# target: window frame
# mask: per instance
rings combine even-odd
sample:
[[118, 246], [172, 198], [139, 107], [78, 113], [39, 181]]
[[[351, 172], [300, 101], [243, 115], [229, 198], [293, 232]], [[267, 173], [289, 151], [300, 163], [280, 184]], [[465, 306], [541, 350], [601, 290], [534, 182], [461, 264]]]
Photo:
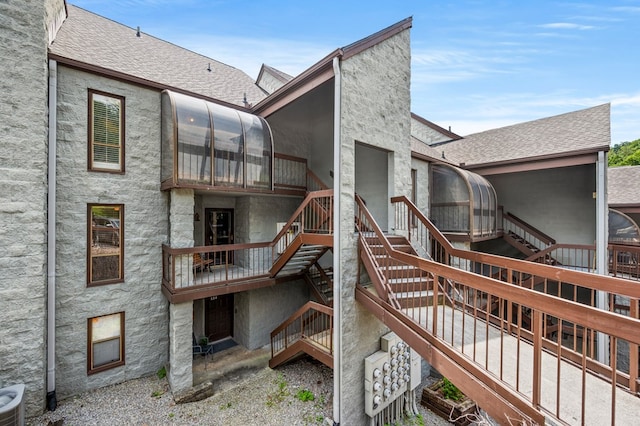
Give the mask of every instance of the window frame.
[[[87, 318], [87, 374], [90, 375], [125, 365], [125, 312], [124, 311]], [[92, 322], [94, 319], [112, 316], [114, 316], [119, 314], [120, 326], [120, 333], [118, 337], [119, 341], [119, 359], [96, 367], [93, 366], [94, 356], [93, 344], [102, 342], [114, 339], [115, 338], [101, 340], [100, 342], [93, 342], [93, 329]]]
[[[124, 241], [125, 217], [124, 204], [90, 203], [87, 206], [87, 287], [106, 285], [124, 282]], [[93, 274], [92, 263], [93, 257], [99, 257], [93, 255], [93, 207], [99, 207], [116, 208], [119, 212], [119, 229], [118, 233], [119, 241], [119, 258], [118, 263], [119, 273], [117, 278], [113, 278], [101, 280], [93, 280]]]
[[[125, 126], [126, 120], [125, 97], [93, 89], [88, 89], [88, 125], [87, 129], [88, 151], [88, 171], [111, 173], [116, 174], [125, 174]], [[120, 103], [119, 132], [120, 136], [119, 153], [119, 162], [118, 167], [111, 168], [97, 165], [99, 162], [94, 161], [94, 156], [93, 152], [94, 144], [93, 101], [94, 95], [97, 95], [118, 100]]]

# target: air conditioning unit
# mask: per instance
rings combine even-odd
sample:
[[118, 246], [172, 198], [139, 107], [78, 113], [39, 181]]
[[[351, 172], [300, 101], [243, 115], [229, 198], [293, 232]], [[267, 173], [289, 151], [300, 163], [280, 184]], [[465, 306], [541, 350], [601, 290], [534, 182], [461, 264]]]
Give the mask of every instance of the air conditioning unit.
[[25, 410], [23, 397], [25, 388], [24, 383], [11, 386], [0, 389], [0, 426], [24, 426], [25, 422]]

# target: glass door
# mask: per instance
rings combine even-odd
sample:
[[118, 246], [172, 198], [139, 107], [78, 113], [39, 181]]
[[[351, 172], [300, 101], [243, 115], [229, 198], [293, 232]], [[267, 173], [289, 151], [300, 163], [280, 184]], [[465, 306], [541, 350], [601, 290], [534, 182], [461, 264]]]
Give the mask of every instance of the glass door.
[[[205, 233], [205, 245], [224, 245], [233, 244], [233, 223], [234, 213], [233, 209], [227, 209], [207, 208], [205, 211], [206, 222]], [[232, 252], [223, 251], [213, 253], [213, 265], [223, 265], [233, 263], [233, 257]]]

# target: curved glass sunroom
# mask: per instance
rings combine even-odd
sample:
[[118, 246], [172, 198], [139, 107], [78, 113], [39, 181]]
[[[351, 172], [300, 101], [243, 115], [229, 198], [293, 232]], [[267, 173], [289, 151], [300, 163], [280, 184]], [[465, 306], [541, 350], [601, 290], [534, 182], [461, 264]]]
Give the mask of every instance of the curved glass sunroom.
[[263, 118], [204, 100], [165, 90], [162, 94], [162, 182], [168, 186], [213, 186], [272, 190], [273, 146], [270, 127]]
[[477, 241], [497, 237], [497, 200], [495, 191], [491, 184], [483, 177], [474, 173], [446, 164], [434, 164], [432, 167], [430, 219], [441, 232], [460, 236], [471, 241]]
[[633, 219], [623, 213], [613, 209], [609, 209], [608, 218], [609, 237], [608, 241], [612, 244], [633, 245], [640, 245], [640, 229]]

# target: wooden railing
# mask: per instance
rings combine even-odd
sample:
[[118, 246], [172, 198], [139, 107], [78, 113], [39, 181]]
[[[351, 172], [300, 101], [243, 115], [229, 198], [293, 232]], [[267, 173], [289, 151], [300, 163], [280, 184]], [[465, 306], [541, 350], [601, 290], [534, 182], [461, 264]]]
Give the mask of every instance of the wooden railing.
[[163, 244], [163, 284], [174, 290], [178, 290], [207, 285], [230, 285], [237, 281], [268, 277], [269, 269], [273, 263], [272, 254], [272, 242], [259, 243], [203, 246], [186, 248], [173, 248]]
[[271, 277], [270, 270], [279, 257], [299, 235], [312, 234], [329, 235], [333, 233], [333, 189], [309, 193], [290, 219], [273, 240], [269, 242], [175, 248], [163, 244], [163, 285], [173, 293], [205, 287], [218, 286], [228, 286], [251, 280], [266, 279]]
[[332, 306], [332, 302], [333, 280], [321, 265], [316, 261], [309, 269], [305, 277], [311, 288], [312, 293], [325, 305]]
[[609, 244], [609, 270], [610, 274], [630, 280], [640, 281], [640, 246], [634, 246], [613, 244]]
[[307, 160], [303, 158], [288, 155], [280, 153], [274, 153], [274, 188], [277, 189], [297, 190], [306, 191], [307, 189]]
[[[640, 342], [638, 312], [639, 286], [629, 285], [628, 281], [453, 248], [410, 201], [403, 197], [391, 199], [396, 207], [396, 229], [405, 232], [428, 249], [436, 248], [435, 262], [392, 249], [385, 236], [376, 230], [377, 237], [393, 259], [417, 270], [432, 274], [435, 284], [432, 300], [439, 301], [438, 293], [445, 294], [447, 302], [439, 305], [399, 307], [393, 290], [375, 273], [369, 273], [379, 295], [391, 309], [402, 312], [401, 322], [424, 340], [470, 372], [490, 389], [522, 411], [531, 415], [538, 413], [549, 414], [563, 422], [572, 423], [604, 417], [606, 423], [621, 419], [626, 415], [620, 405], [630, 401], [637, 408], [637, 397], [629, 395], [638, 392], [638, 349]], [[630, 318], [590, 306], [599, 292], [628, 299]], [[600, 360], [595, 360], [597, 342], [611, 350]], [[568, 371], [575, 372], [570, 389], [566, 388], [560, 372], [566, 377]], [[593, 395], [601, 395], [609, 395], [605, 405], [593, 403]], [[460, 383], [461, 388], [474, 389], [474, 383]], [[363, 260], [372, 254], [362, 249]], [[619, 388], [627, 390], [631, 394], [620, 394]], [[359, 204], [359, 211], [367, 210], [363, 204]]]
[[[300, 351], [311, 352], [320, 351], [321, 355], [314, 353], [315, 357], [326, 364], [333, 355], [333, 308], [311, 301], [300, 308], [279, 326], [271, 332], [271, 348], [273, 365], [282, 362]], [[296, 345], [300, 342], [306, 343], [308, 345]]]
[[333, 190], [323, 190], [319, 191], [310, 192], [276, 236], [273, 241], [273, 259], [275, 260], [280, 254], [284, 253], [289, 246], [299, 234], [309, 233], [318, 234], [333, 234]]
[[556, 243], [554, 239], [544, 233], [511, 213], [507, 212], [502, 215], [503, 233], [507, 234], [511, 232], [527, 241], [532, 245], [540, 250], [542, 250]]
[[307, 191], [310, 192], [315, 191], [326, 190], [330, 188], [314, 173], [309, 169], [307, 169]]
[[524, 259], [528, 261], [543, 264], [550, 264], [548, 260], [553, 259], [553, 264], [560, 267], [570, 269], [594, 273], [596, 272], [596, 254], [594, 245], [562, 244], [554, 244]]

